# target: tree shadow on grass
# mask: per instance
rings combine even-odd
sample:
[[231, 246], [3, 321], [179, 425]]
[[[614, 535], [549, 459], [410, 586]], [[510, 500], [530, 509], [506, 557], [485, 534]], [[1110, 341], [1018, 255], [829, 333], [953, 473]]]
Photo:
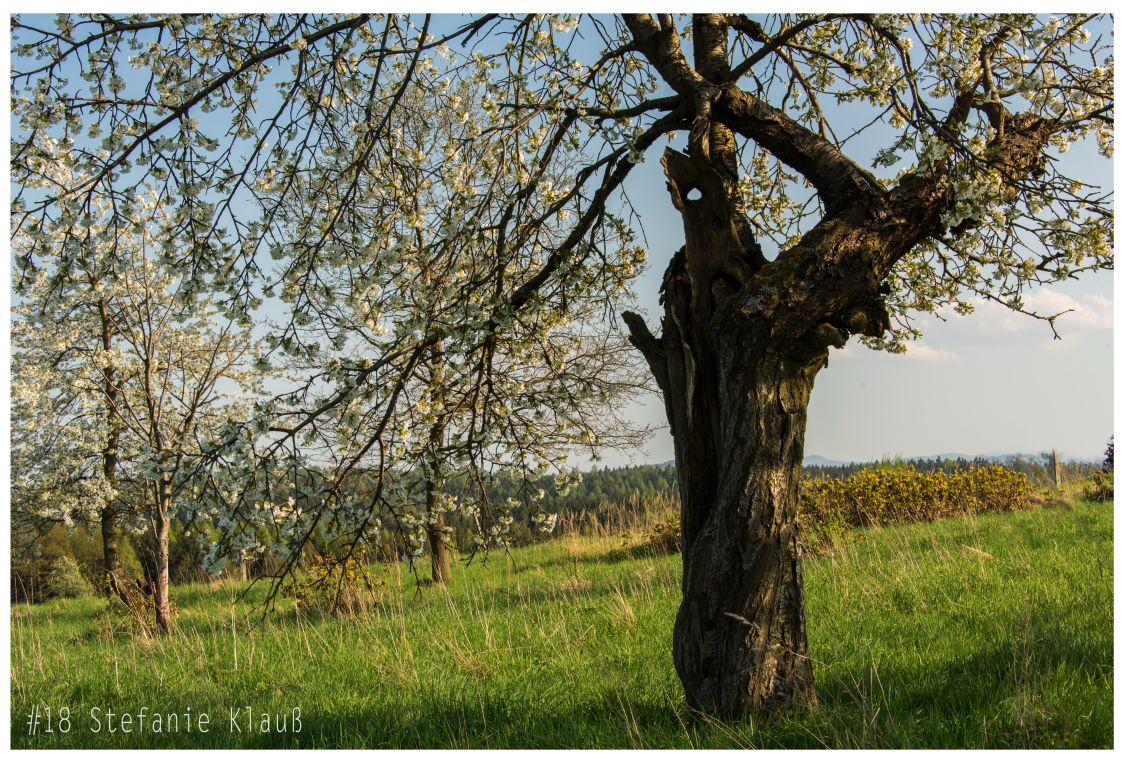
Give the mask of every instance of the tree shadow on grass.
[[1084, 647], [1077, 634], [1069, 633], [1044, 617], [998, 642], [972, 649], [943, 663], [910, 669], [895, 666], [892, 660], [873, 665], [861, 676], [838, 677], [819, 686], [827, 735], [839, 747], [928, 747], [935, 748], [1112, 747], [1112, 689], [1108, 689], [1101, 707], [1076, 706], [1077, 696], [1055, 696], [1043, 687], [1057, 674], [1068, 679], [1080, 674], [1096, 677], [1102, 665], [1112, 664], [1112, 646], [1105, 653]]
[[606, 748], [616, 749], [697, 747], [703, 739], [710, 738], [710, 747], [745, 747], [747, 743], [731, 733], [725, 736], [713, 733], [716, 724], [685, 717], [684, 709], [660, 702], [631, 700], [622, 696], [610, 696], [560, 707], [548, 701], [531, 705], [524, 699], [514, 701], [488, 694], [458, 697], [426, 697], [413, 706], [376, 706], [310, 721], [297, 744], [316, 746], [352, 745], [377, 748], [506, 749], [560, 749]]
[[[893, 658], [873, 663], [868, 674], [821, 679], [821, 711], [816, 715], [722, 723], [686, 712], [682, 696], [661, 689], [629, 687], [593, 689], [588, 696], [577, 696], [582, 687], [555, 685], [537, 694], [523, 690], [511, 695], [484, 684], [453, 688], [426, 682], [408, 695], [381, 694], [375, 686], [340, 685], [335, 693], [320, 692], [319, 707], [302, 703], [299, 689], [270, 705], [301, 706], [301, 731], [262, 733], [245, 729], [238, 734], [226, 727], [226, 717], [216, 716], [210, 735], [85, 740], [87, 744], [113, 746], [388, 748], [650, 748], [693, 747], [723, 748], [968, 747], [1106, 747], [1112, 745], [1112, 693], [1105, 700], [1105, 711], [1086, 715], [1088, 707], [1065, 708], [1058, 699], [1045, 706], [1034, 701], [1037, 682], [1063, 670], [1094, 670], [1112, 661], [1111, 648], [1090, 650], [1045, 620], [1005, 639], [918, 670], [895, 665]], [[254, 710], [279, 712], [279, 706]]]

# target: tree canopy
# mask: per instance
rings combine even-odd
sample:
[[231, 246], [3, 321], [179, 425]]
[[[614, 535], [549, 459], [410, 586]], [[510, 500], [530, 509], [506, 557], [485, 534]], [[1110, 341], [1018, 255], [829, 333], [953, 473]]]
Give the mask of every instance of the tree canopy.
[[[81, 223], [98, 195], [114, 199], [114, 216], [129, 217], [139, 186], [152, 186], [178, 210], [164, 237], [182, 244], [193, 274], [240, 284], [247, 300], [267, 250], [287, 260], [293, 279], [311, 286], [319, 267], [358, 251], [389, 252], [394, 236], [358, 238], [372, 212], [371, 187], [404, 200], [413, 190], [386, 169], [410, 170], [415, 151], [403, 132], [438, 107], [466, 119], [462, 136], [415, 163], [437, 167], [452, 155], [480, 158], [475, 171], [450, 184], [454, 199], [431, 222], [452, 227], [470, 219], [458, 240], [486, 237], [500, 263], [536, 240], [553, 256], [509, 279], [487, 314], [518, 309], [533, 296], [557, 289], [576, 267], [619, 255], [597, 239], [619, 222], [607, 203], [633, 165], [668, 133], [685, 132], [714, 105], [741, 138], [739, 181], [757, 233], [789, 245], [847, 194], [831, 187], [894, 189], [937, 169], [950, 176], [940, 229], [920, 243], [894, 272], [892, 305], [900, 315], [955, 300], [966, 290], [983, 292], [1019, 307], [1019, 291], [1030, 279], [1065, 277], [1107, 262], [1110, 221], [1108, 193], [1067, 175], [1060, 157], [1068, 145], [1090, 134], [1107, 155], [1112, 141], [1112, 52], [1105, 25], [1093, 17], [917, 15], [721, 16], [714, 31], [668, 16], [623, 18], [489, 15], [470, 19], [363, 14], [355, 16], [68, 16], [13, 19], [13, 168], [15, 229], [36, 236], [51, 231], [82, 237]], [[731, 49], [710, 77], [689, 64], [683, 46], [699, 47], [699, 35], [720, 33]], [[1043, 131], [1048, 151], [1034, 157], [1035, 173], [1021, 177], [996, 140], [1011, 142]], [[845, 153], [861, 132], [873, 134], [879, 146], [867, 167]], [[317, 215], [318, 225], [295, 225], [291, 205]], [[61, 164], [75, 177], [61, 186], [53, 180]], [[818, 191], [812, 202], [799, 188], [804, 181]], [[464, 87], [483, 82], [479, 97]]]

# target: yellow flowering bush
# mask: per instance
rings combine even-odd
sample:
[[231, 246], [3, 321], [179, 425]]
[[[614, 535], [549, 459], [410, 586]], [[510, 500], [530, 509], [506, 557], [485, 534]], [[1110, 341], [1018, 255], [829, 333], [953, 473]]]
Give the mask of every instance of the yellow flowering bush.
[[[832, 540], [859, 527], [929, 521], [992, 512], [1006, 512], [1024, 509], [1031, 505], [1034, 489], [1026, 474], [1000, 465], [975, 466], [950, 472], [917, 470], [912, 464], [894, 469], [866, 470], [846, 478], [805, 479], [802, 483], [799, 507], [799, 522], [804, 547], [813, 551], [830, 545]], [[635, 555], [672, 553], [681, 550], [679, 517], [673, 516], [649, 529], [631, 552]]]
[[927, 521], [990, 512], [1005, 512], [1028, 508], [1034, 490], [1026, 475], [1000, 465], [987, 465], [947, 472], [919, 472], [912, 465], [892, 470], [868, 470], [844, 479], [806, 480], [802, 486], [799, 514], [802, 527], [834, 526], [853, 527]]

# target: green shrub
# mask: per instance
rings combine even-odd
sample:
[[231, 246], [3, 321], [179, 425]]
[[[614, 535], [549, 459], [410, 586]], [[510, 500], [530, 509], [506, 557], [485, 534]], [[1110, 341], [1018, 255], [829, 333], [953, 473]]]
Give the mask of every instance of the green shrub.
[[1108, 471], [1101, 471], [1094, 474], [1087, 483], [1083, 492], [1084, 497], [1089, 500], [1098, 501], [1113, 501], [1114, 496], [1113, 487], [1113, 470]]
[[670, 515], [666, 520], [660, 521], [644, 532], [641, 541], [630, 550], [633, 556], [659, 555], [677, 553], [681, 550], [681, 534], [680, 519], [678, 515]]
[[372, 579], [365, 568], [366, 554], [361, 546], [352, 554], [340, 559], [330, 555], [303, 556], [305, 573], [289, 581], [282, 588], [281, 593], [291, 598], [299, 611], [336, 615], [353, 614], [366, 611], [381, 601], [385, 583], [378, 579]]
[[57, 558], [52, 562], [46, 573], [45, 584], [52, 595], [64, 598], [76, 598], [94, 595], [94, 589], [73, 557], [64, 555]]

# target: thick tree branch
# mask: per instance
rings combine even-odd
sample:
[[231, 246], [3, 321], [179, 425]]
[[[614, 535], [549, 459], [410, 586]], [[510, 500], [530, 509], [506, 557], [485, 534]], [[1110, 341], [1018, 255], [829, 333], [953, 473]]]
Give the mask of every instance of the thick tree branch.
[[[774, 330], [780, 334], [817, 341], [825, 337], [815, 329], [822, 322], [869, 336], [879, 334], [888, 324], [877, 290], [898, 261], [925, 239], [943, 235], [941, 216], [957, 202], [951, 190], [951, 166], [948, 161], [907, 174], [879, 204], [869, 208], [851, 207], [842, 216], [824, 218], [795, 245], [761, 270], [744, 302], [775, 317]], [[1037, 171], [1042, 159], [1042, 149], [1057, 128], [1057, 122], [1025, 112], [1007, 117], [1005, 133], [995, 135], [986, 152], [1012, 188], [1025, 177]], [[967, 221], [966, 228], [979, 222]]]
[[662, 28], [649, 14], [624, 14], [624, 21], [632, 34], [637, 47], [670, 86], [682, 95], [693, 95], [697, 90], [710, 84], [690, 66], [684, 56], [674, 25], [668, 25]]
[[712, 109], [713, 117], [740, 134], [755, 141], [783, 162], [804, 176], [817, 190], [825, 205], [827, 214], [832, 215], [845, 206], [880, 195], [883, 191], [877, 181], [829, 141], [798, 123], [780, 110], [743, 91], [733, 84], [722, 87], [722, 92]]
[[647, 362], [662, 392], [667, 389], [667, 369], [666, 354], [661, 340], [654, 336], [640, 315], [631, 311], [626, 311], [621, 315], [629, 330], [628, 338], [631, 344], [639, 350]]
[[728, 22], [724, 14], [694, 14], [693, 19], [694, 66], [702, 77], [713, 83], [722, 83], [730, 80], [731, 73], [727, 49]]

